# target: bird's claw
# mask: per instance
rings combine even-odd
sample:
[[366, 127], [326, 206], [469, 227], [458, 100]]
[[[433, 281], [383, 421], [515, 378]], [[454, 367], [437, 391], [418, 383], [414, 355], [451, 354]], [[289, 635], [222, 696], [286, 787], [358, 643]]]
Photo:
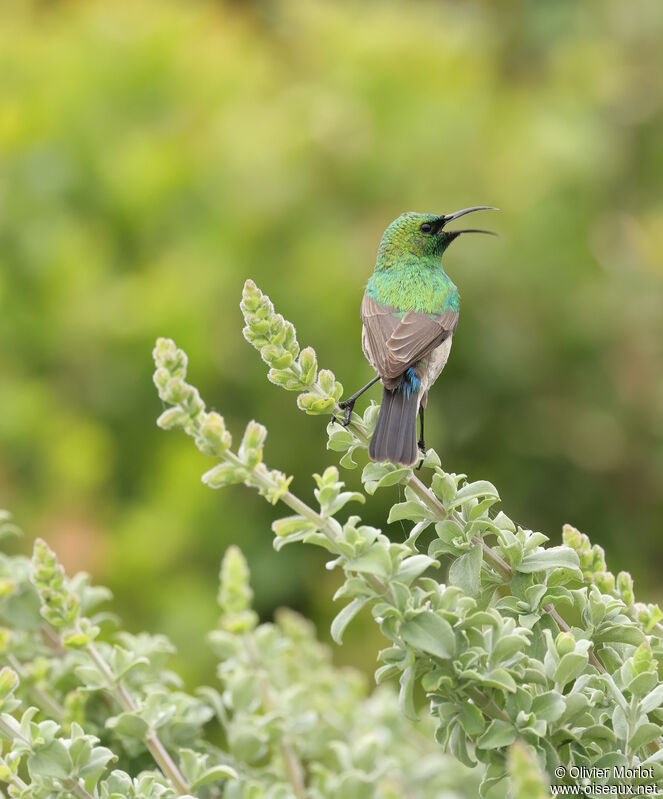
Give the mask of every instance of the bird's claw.
[[342, 420], [336, 420], [341, 426], [345, 427], [349, 426], [354, 405], [354, 401], [351, 402], [347, 401], [342, 401], [338, 403], [338, 407], [344, 410], [344, 415]]

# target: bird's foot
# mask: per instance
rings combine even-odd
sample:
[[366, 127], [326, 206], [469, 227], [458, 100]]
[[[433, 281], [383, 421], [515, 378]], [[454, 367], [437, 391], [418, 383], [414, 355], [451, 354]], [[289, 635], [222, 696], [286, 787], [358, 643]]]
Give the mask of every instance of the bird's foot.
[[426, 448], [425, 443], [422, 439], [417, 442], [418, 449], [422, 456], [420, 461], [416, 468], [418, 472], [423, 466], [424, 461], [426, 453]]
[[346, 400], [338, 403], [339, 408], [344, 409], [344, 415], [342, 420], [337, 420], [343, 427], [347, 427], [350, 423], [351, 417], [355, 402], [355, 400]]

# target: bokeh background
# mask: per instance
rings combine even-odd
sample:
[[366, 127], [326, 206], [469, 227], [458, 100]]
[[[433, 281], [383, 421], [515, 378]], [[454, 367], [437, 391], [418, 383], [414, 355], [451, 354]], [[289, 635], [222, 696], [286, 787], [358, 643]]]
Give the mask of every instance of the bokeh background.
[[[252, 416], [269, 426], [269, 463], [296, 475], [295, 488], [310, 497], [311, 474], [336, 460], [324, 449], [324, 421], [299, 414], [290, 395], [265, 382], [263, 363], [242, 339], [238, 304], [244, 279], [252, 276], [351, 391], [372, 376], [360, 352], [359, 305], [382, 229], [403, 210], [446, 212], [471, 204], [497, 204], [503, 211], [480, 220], [501, 232], [498, 240], [470, 236], [453, 245], [445, 264], [462, 291], [462, 316], [450, 362], [429, 404], [427, 436], [448, 469], [496, 483], [508, 515], [558, 541], [562, 523], [570, 520], [606, 548], [610, 568], [632, 570], [641, 599], [663, 595], [663, 4], [658, 0], [594, 0], [362, 3], [138, 1], [7, 3], [0, 4], [0, 498], [26, 532], [22, 548], [37, 534], [47, 537], [70, 569], [84, 569], [112, 588], [127, 627], [166, 632], [181, 650], [181, 666], [189, 678], [212, 679], [212, 660], [201, 641], [214, 622], [217, 563], [229, 542], [240, 543], [252, 567], [259, 611], [267, 619], [276, 605], [289, 605], [314, 618], [324, 639], [335, 610], [330, 599], [339, 577], [322, 569], [321, 555], [300, 546], [273, 553], [269, 526], [277, 512], [243, 487], [212, 493], [198, 479], [209, 464], [184, 437], [159, 431], [153, 422], [161, 409], [151, 382], [151, 348], [157, 335], [171, 336], [190, 353], [192, 379], [237, 435]], [[357, 621], [336, 659], [372, 669], [378, 642], [370, 618]], [[369, 503], [365, 518], [377, 524], [396, 495], [385, 492]]]

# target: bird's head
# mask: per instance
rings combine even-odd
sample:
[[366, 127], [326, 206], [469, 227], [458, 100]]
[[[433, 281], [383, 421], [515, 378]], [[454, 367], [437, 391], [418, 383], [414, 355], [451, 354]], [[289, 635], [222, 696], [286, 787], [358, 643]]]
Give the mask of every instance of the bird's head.
[[401, 256], [411, 255], [424, 258], [439, 258], [453, 240], [465, 233], [480, 233], [497, 235], [491, 231], [476, 228], [456, 230], [447, 230], [446, 225], [453, 220], [472, 212], [482, 210], [498, 210], [488, 206], [475, 206], [451, 213], [441, 215], [412, 212], [406, 212], [395, 219], [384, 231], [378, 251], [378, 265], [389, 266]]

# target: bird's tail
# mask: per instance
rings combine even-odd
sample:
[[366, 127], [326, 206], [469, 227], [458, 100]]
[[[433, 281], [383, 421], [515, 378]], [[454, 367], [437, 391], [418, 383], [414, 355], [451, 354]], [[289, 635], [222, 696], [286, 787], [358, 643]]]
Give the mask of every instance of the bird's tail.
[[377, 424], [369, 445], [369, 457], [374, 461], [388, 460], [395, 464], [407, 466], [413, 465], [418, 460], [418, 449], [416, 431], [416, 421], [418, 406], [418, 391], [405, 391], [400, 387], [394, 390], [384, 389]]

